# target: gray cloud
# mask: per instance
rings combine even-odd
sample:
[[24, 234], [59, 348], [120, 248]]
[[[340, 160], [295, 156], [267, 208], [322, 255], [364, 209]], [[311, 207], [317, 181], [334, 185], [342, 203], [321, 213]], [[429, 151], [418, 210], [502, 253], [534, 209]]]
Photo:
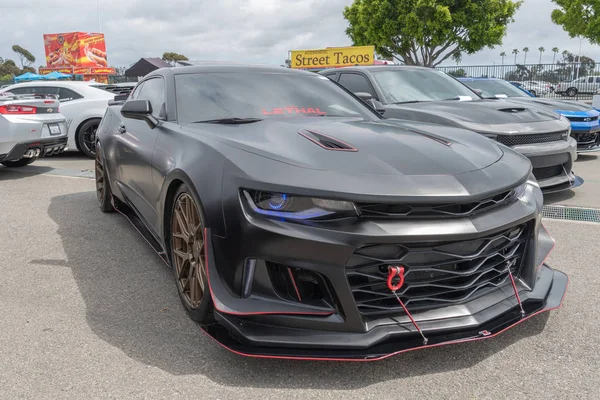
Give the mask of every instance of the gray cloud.
[[[222, 0], [217, 1], [195, 0], [100, 0], [101, 29], [106, 35], [109, 63], [115, 66], [130, 65], [141, 57], [159, 56], [166, 51], [180, 52], [194, 60], [230, 60], [282, 64], [289, 50], [351, 45], [345, 33], [347, 24], [342, 15], [344, 6], [350, 4], [351, 0]], [[0, 56], [15, 58], [10, 46], [17, 43], [30, 50], [37, 58], [36, 66], [44, 63], [42, 34], [75, 31], [98, 31], [98, 16], [95, 0], [53, 0], [51, 8], [46, 0], [31, 0], [24, 2], [0, 5], [4, 31], [0, 38]], [[547, 49], [542, 61], [551, 63], [553, 46], [578, 52], [579, 41], [571, 38], [549, 20], [553, 3], [549, 0], [526, 0], [516, 16], [516, 22], [510, 25], [503, 45], [493, 50], [485, 50], [475, 55], [464, 57], [463, 64], [488, 64], [500, 62], [499, 53], [504, 50], [509, 54], [512, 49], [527, 46], [531, 49], [527, 59], [538, 61], [537, 47], [543, 46]], [[600, 61], [600, 49], [584, 42], [583, 53]], [[522, 52], [517, 58], [522, 62]]]

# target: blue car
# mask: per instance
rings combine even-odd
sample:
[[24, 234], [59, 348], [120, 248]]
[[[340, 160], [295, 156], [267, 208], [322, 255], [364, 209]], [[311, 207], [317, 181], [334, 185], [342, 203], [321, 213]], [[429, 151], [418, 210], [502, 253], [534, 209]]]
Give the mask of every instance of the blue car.
[[571, 136], [577, 140], [577, 153], [586, 153], [600, 151], [600, 122], [599, 120], [600, 112], [592, 107], [573, 101], [558, 100], [538, 98], [533, 96], [527, 91], [504, 80], [493, 78], [459, 78], [457, 79], [484, 98], [492, 99], [497, 98], [497, 99], [510, 98], [511, 102], [521, 103], [530, 105], [534, 103], [538, 106], [550, 109], [566, 117], [571, 122]]

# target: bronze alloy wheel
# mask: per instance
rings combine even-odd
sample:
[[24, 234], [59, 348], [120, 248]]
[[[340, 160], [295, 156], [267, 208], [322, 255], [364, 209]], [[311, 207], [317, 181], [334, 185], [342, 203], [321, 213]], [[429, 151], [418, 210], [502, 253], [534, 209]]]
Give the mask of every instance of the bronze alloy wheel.
[[104, 168], [102, 164], [101, 156], [99, 151], [98, 153], [97, 151], [95, 159], [95, 174], [96, 186], [97, 198], [101, 205], [101, 207], [104, 199], [105, 189], [105, 179]]
[[112, 194], [110, 186], [103, 163], [101, 152], [98, 152], [95, 157], [95, 170], [96, 192], [100, 208], [102, 212], [108, 213], [113, 211], [112, 198]]
[[207, 288], [206, 281], [204, 237], [204, 222], [201, 217], [196, 204], [190, 194], [184, 192], [179, 194], [175, 201], [171, 221], [171, 238], [172, 254], [178, 288], [184, 303], [189, 310], [196, 310], [200, 307]]

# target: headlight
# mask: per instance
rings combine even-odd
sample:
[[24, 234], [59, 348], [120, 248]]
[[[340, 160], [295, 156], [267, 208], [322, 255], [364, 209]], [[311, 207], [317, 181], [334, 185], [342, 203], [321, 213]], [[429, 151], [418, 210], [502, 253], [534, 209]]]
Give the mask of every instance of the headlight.
[[283, 193], [279, 193], [263, 191], [243, 190], [243, 196], [254, 211], [259, 214], [275, 217], [290, 219], [303, 220], [327, 218], [338, 218], [348, 216], [357, 216], [356, 208], [352, 202], [333, 200], [291, 195]]
[[528, 180], [523, 184], [514, 189], [514, 196], [520, 201], [525, 203], [529, 203], [531, 199], [536, 197], [536, 191], [541, 195], [541, 190], [539, 185], [536, 179], [533, 174], [530, 174]]

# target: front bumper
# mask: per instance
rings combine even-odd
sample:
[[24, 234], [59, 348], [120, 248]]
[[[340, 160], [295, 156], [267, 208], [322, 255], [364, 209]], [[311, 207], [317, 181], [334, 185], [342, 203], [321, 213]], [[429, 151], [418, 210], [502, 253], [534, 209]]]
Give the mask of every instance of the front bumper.
[[[230, 209], [226, 212], [227, 226], [234, 223], [241, 228], [223, 238], [213, 234], [207, 229], [205, 233], [205, 263], [210, 291], [215, 309], [215, 322], [201, 328], [225, 347], [239, 354], [260, 357], [368, 361], [380, 359], [409, 350], [492, 337], [538, 313], [559, 307], [566, 291], [567, 276], [548, 267], [543, 262], [555, 244], [540, 224], [541, 195], [532, 202], [516, 201], [493, 210], [466, 218], [392, 221], [365, 221], [336, 228], [292, 223], [253, 215], [243, 204], [239, 214]], [[348, 263], [357, 249], [375, 243], [391, 243], [472, 240], [524, 225], [529, 225], [527, 246], [516, 284], [525, 314], [520, 313], [519, 304], [511, 283], [504, 281], [491, 290], [446, 306], [417, 310], [411, 313], [429, 340], [425, 346], [407, 314], [395, 311], [372, 315], [361, 312], [348, 279]], [[283, 296], [274, 289], [275, 284], [267, 269], [268, 262], [283, 264], [295, 269], [317, 273], [324, 278], [324, 285], [331, 294], [331, 302], [310, 302], [302, 295], [303, 299]], [[244, 268], [248, 259], [258, 260], [249, 275]], [[248, 275], [251, 291], [243, 292]]]
[[574, 162], [577, 158], [578, 148], [577, 142], [573, 137], [569, 137], [567, 141], [560, 141], [530, 145], [522, 145], [511, 147], [516, 151], [529, 158], [533, 167], [533, 171], [544, 194], [557, 192], [572, 189], [582, 185], [584, 181], [580, 177], [576, 176], [572, 169]]
[[600, 127], [596, 126], [596, 127], [588, 129], [584, 129], [572, 130], [571, 136], [577, 141], [577, 153], [580, 154], [588, 153], [592, 153], [600, 151]]
[[379, 327], [362, 334], [338, 332], [327, 332], [305, 329], [272, 326], [242, 318], [220, 313], [215, 314], [218, 322], [201, 328], [206, 333], [227, 349], [239, 355], [262, 358], [278, 358], [312, 360], [351, 361], [376, 361], [408, 351], [491, 338], [538, 314], [559, 308], [562, 304], [568, 283], [568, 277], [564, 273], [552, 270], [545, 263], [540, 269], [538, 277], [539, 282], [533, 291], [520, 295], [525, 312], [523, 316], [515, 301], [505, 301], [473, 314], [450, 319], [437, 320], [426, 323], [418, 321], [429, 342], [425, 346], [420, 337], [413, 329], [402, 324]]

